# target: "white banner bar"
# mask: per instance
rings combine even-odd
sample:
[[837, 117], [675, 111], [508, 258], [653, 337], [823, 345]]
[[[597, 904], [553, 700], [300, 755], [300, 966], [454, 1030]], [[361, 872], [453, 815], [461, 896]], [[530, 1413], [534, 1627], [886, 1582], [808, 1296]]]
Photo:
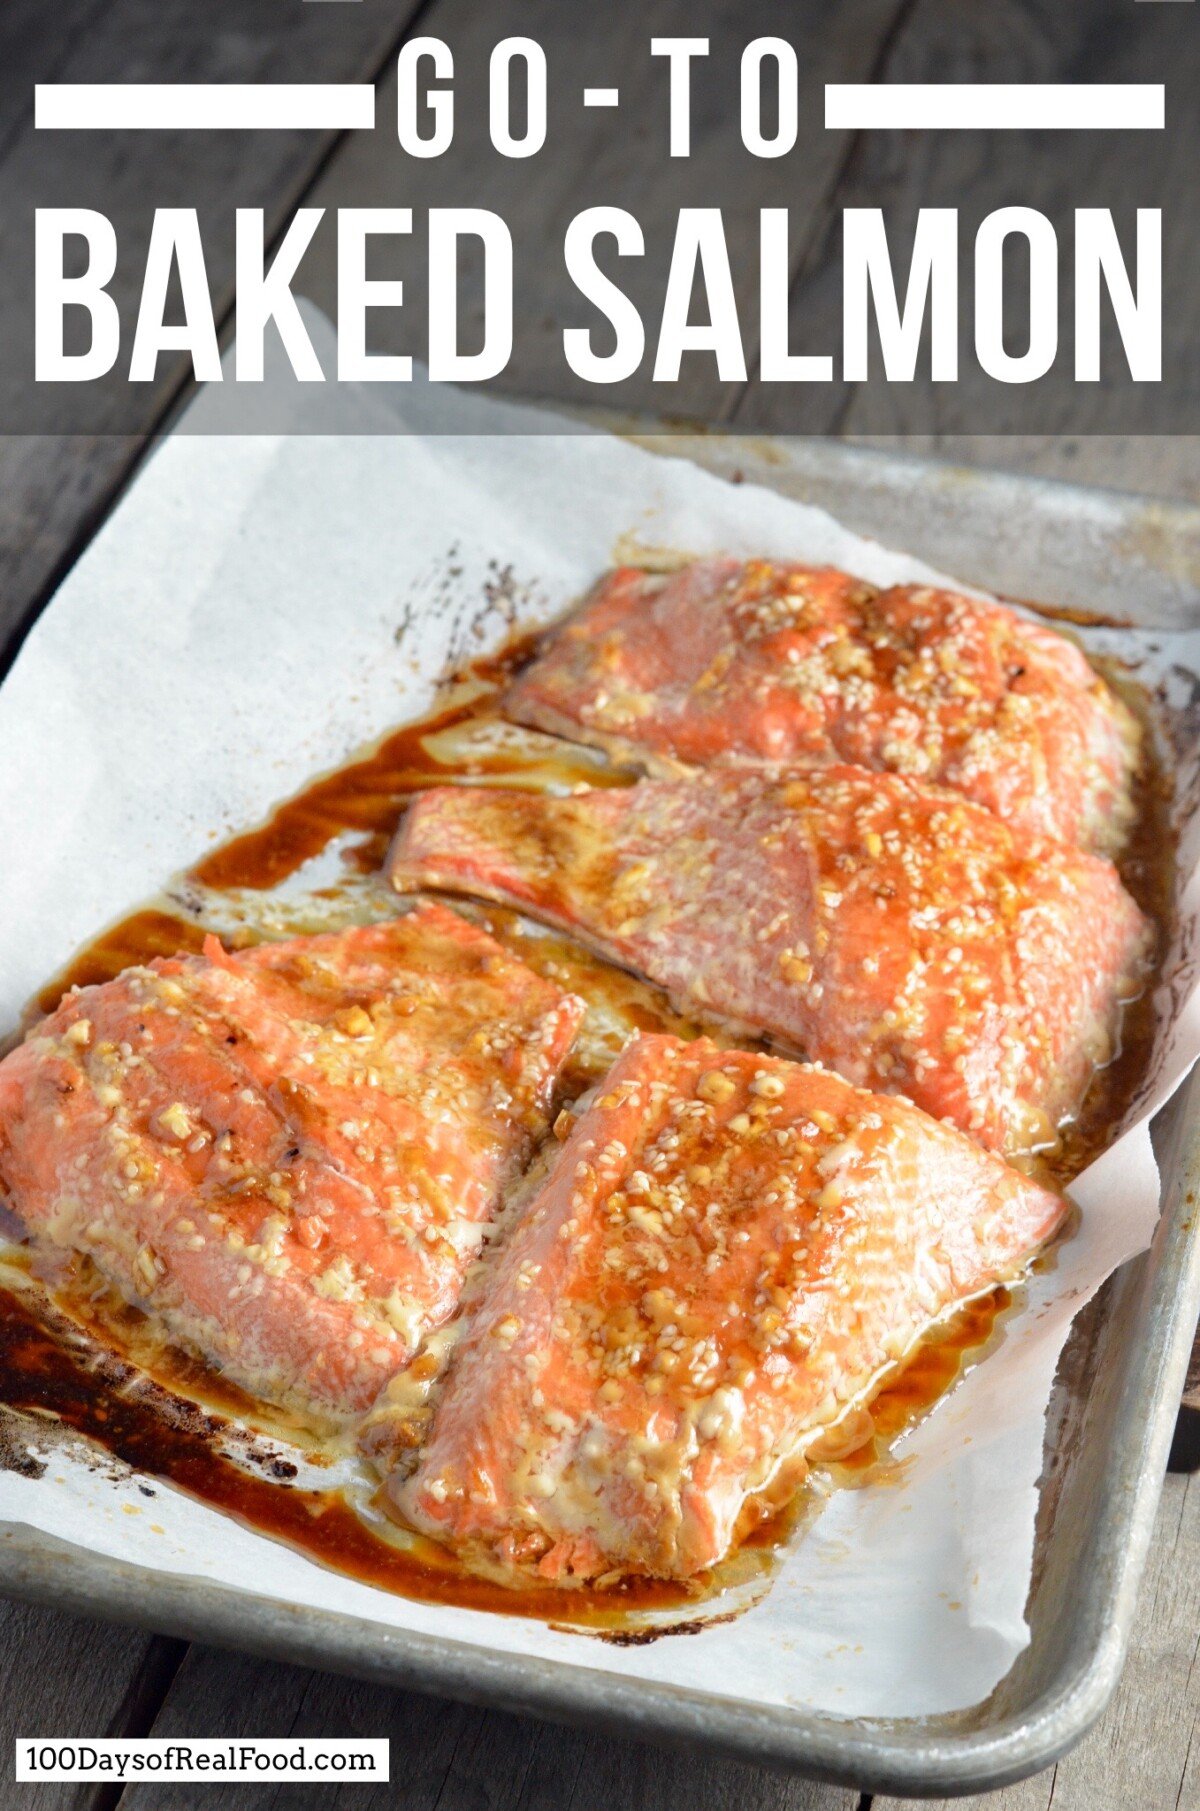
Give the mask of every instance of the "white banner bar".
[[35, 128], [55, 130], [209, 130], [372, 129], [375, 121], [375, 91], [370, 84], [146, 84], [40, 84], [35, 87]]
[[342, 1782], [364, 1785], [390, 1781], [389, 1741], [385, 1738], [194, 1738], [155, 1737], [82, 1739], [38, 1736], [16, 1738], [14, 1768], [17, 1782], [113, 1781], [142, 1782], [149, 1779], [219, 1783], [229, 1779], [323, 1784], [327, 1790]]
[[887, 129], [953, 129], [974, 130], [1085, 129], [1162, 130], [1165, 119], [1165, 94], [1163, 84], [827, 84], [825, 88], [825, 128], [838, 130]]

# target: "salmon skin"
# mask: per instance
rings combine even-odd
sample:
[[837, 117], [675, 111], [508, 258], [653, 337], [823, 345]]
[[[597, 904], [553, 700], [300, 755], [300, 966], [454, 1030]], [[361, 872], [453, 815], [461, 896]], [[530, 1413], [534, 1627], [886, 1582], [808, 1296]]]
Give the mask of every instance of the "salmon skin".
[[158, 1317], [170, 1334], [266, 1400], [338, 1417], [360, 1413], [430, 1331], [454, 1312], [462, 1280], [505, 1190], [545, 1130], [556, 1082], [584, 1005], [539, 977], [458, 914], [432, 901], [390, 923], [265, 945], [231, 956], [211, 937], [203, 955], [156, 961], [72, 994], [0, 1066], [0, 1191], [42, 1248], [86, 1254], [127, 1298]]
[[506, 901], [582, 936], [604, 954], [659, 983], [685, 1012], [717, 1014], [838, 1071], [855, 1083], [901, 1093], [993, 1148], [1010, 1154], [1051, 1144], [1061, 1122], [1076, 1111], [1096, 1065], [1112, 1056], [1122, 1001], [1141, 991], [1151, 929], [1108, 862], [1060, 843], [1020, 837], [991, 813], [946, 790], [841, 764], [765, 773], [728, 768], [557, 798], [493, 789], [446, 787], [425, 793], [408, 809], [389, 858], [389, 879], [400, 892], [431, 886]]
[[721, 557], [697, 562], [667, 577], [624, 566], [607, 574], [509, 691], [505, 710], [518, 720], [655, 764], [839, 760], [949, 785], [1027, 834], [1057, 837], [1107, 854], [1119, 853], [1133, 821], [1131, 782], [1140, 755], [1138, 722], [1068, 639], [999, 605], [920, 585], [878, 589], [835, 569]]
[[1020, 1271], [1063, 1221], [1067, 1203], [905, 1102], [859, 1090], [825, 1069], [658, 1035], [633, 1039], [561, 1148], [546, 1181], [463, 1301], [450, 1358], [433, 1388], [420, 1364], [395, 1377], [364, 1424], [364, 1445], [385, 1468], [389, 1504], [406, 1523], [458, 1550], [469, 1565], [519, 1583], [531, 1574], [565, 1583], [634, 1574], [687, 1579], [725, 1556], [756, 1504], [770, 1509], [795, 1490], [812, 1442], [836, 1427], [941, 1316]]

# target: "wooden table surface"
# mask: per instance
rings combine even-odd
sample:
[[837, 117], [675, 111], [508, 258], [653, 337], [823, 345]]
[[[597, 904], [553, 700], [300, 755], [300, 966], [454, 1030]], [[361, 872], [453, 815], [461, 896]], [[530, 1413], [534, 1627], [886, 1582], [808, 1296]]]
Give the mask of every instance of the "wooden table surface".
[[[0, 1776], [5, 1806], [172, 1811], [298, 1805], [407, 1806], [413, 1811], [609, 1811], [613, 1807], [842, 1811], [870, 1803], [855, 1792], [374, 1687], [19, 1605], [0, 1604]], [[597, 193], [636, 210], [652, 243], [655, 216], [689, 201], [743, 207], [748, 235], [760, 205], [789, 205], [795, 219], [793, 297], [808, 319], [820, 302], [831, 220], [844, 202], [924, 183], [910, 139], [886, 134], [872, 142], [820, 130], [823, 81], [948, 79], [986, 66], [990, 80], [1079, 80], [1103, 66], [1123, 0], [1053, 9], [1032, 0], [1001, 0], [969, 10], [948, 0], [789, 0], [786, 21], [776, 0], [734, 0], [707, 10], [735, 44], [778, 29], [802, 44], [802, 156], [730, 167], [728, 126], [700, 92], [691, 165], [671, 172], [671, 197], [656, 192], [666, 162], [583, 115], [556, 135], [553, 151], [522, 165], [479, 159], [468, 134], [445, 161], [404, 168], [404, 195], [397, 194], [395, 147], [377, 134], [337, 141], [284, 133], [258, 135], [251, 194], [242, 170], [237, 202], [258, 202], [277, 233], [297, 202], [426, 205], [445, 195], [547, 223], [552, 233]], [[356, 7], [281, 6], [265, 0], [209, 0], [194, 40], [156, 42], [172, 24], [149, 0], [57, 0], [49, 35], [42, 0], [8, 0], [0, 13], [0, 239], [25, 243], [20, 176], [35, 154], [30, 91], [34, 80], [125, 80], [147, 67], [189, 80], [377, 80], [387, 96], [395, 51], [409, 27], [447, 38], [467, 58], [515, 30], [567, 51], [591, 81], [621, 80], [624, 117], [658, 104], [637, 91], [649, 35], [701, 29], [688, 0], [650, 0], [629, 8], [565, 7], [560, 0], [374, 0]], [[1159, 1811], [1200, 1805], [1200, 1476], [1168, 1476], [1125, 1678], [1108, 1713], [1078, 1750], [1043, 1775], [987, 1799], [992, 1811]], [[93, 1735], [149, 1732], [185, 1735], [389, 1735], [393, 1784], [328, 1791], [284, 1786], [16, 1787], [11, 1778], [15, 1734]], [[169, 367], [141, 393], [138, 432], [78, 439], [22, 437], [0, 441], [0, 643], [34, 617], [118, 494], [182, 386], [181, 370]], [[1078, 418], [1063, 416], [1065, 437], [962, 439], [969, 418], [950, 385], [938, 429], [908, 443], [922, 451], [1200, 500], [1200, 465], [1192, 439], [1078, 439]], [[566, 300], [540, 270], [536, 292], [519, 295], [512, 389], [536, 388], [541, 334], [557, 334]], [[220, 200], [232, 158], [245, 159], [232, 134], [169, 141], [190, 201]], [[717, 383], [706, 360], [676, 400], [677, 412], [737, 427], [772, 423], [749, 415], [746, 389]], [[143, 213], [135, 167], [100, 138], [113, 221]], [[964, 199], [1003, 191], [1003, 170], [978, 160], [959, 174]], [[863, 438], [856, 402], [842, 398], [821, 431]], [[333, 272], [318, 259], [306, 288], [327, 308], [333, 303]], [[232, 273], [219, 248], [209, 264], [213, 283], [228, 302]], [[1180, 180], [1192, 181], [1198, 146], [1178, 152]], [[898, 392], [894, 433], [911, 430]], [[644, 294], [661, 294], [649, 256]], [[1119, 198], [1120, 171], [1112, 171], [1104, 199]]]

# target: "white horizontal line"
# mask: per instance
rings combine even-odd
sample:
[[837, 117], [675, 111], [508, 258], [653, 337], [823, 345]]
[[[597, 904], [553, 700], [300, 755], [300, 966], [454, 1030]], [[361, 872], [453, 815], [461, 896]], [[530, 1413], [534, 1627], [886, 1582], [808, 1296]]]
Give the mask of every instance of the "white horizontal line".
[[584, 88], [583, 101], [585, 107], [617, 107], [619, 103], [619, 91], [615, 88]]
[[825, 88], [825, 129], [920, 128], [945, 129], [1163, 129], [1165, 112], [1164, 89], [1162, 84], [827, 84]]
[[35, 87], [35, 128], [56, 130], [297, 129], [370, 129], [374, 126], [375, 96], [371, 85], [309, 84], [40, 84]]

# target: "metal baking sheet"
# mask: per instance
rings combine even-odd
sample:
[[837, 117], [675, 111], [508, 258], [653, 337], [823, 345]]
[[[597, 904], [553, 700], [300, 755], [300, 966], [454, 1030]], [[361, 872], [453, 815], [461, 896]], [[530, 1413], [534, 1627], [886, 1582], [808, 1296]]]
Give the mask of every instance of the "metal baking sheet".
[[[1163, 1215], [1151, 1250], [1122, 1269], [1081, 1318], [1064, 1353], [1048, 1430], [1029, 1618], [1032, 1643], [987, 1703], [953, 1717], [866, 1724], [800, 1711], [732, 1705], [692, 1691], [390, 1629], [357, 1617], [298, 1607], [110, 1560], [11, 1523], [0, 1525], [0, 1583], [15, 1595], [411, 1687], [720, 1750], [867, 1789], [936, 1794], [986, 1789], [1035, 1772], [1079, 1738], [1107, 1703], [1120, 1670], [1200, 1299], [1200, 1261], [1192, 1220], [1200, 1175], [1200, 1082], [1192, 1080], [1162, 1117], [1156, 1133], [1164, 1172]], [[702, 439], [669, 445], [726, 476], [735, 469], [786, 494], [822, 504], [854, 527], [900, 544], [986, 588], [1051, 604], [1097, 607], [1147, 626], [1178, 627], [1200, 620], [1200, 510], [807, 442], [771, 443]]]

